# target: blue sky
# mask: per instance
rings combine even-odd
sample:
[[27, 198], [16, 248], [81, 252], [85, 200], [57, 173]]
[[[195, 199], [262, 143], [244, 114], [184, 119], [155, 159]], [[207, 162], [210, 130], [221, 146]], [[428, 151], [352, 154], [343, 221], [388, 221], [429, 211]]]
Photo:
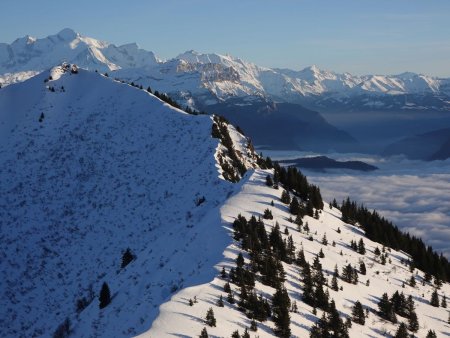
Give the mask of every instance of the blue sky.
[[39, 38], [55, 33], [68, 26], [82, 34], [117, 44], [137, 42], [140, 47], [153, 51], [162, 58], [170, 58], [186, 50], [194, 49], [201, 52], [228, 53], [264, 66], [298, 69], [314, 64], [320, 67], [340, 72], [390, 74], [412, 71], [437, 76], [450, 77], [450, 0], [419, 0], [316, 0], [312, 1], [292, 0], [242, 0], [214, 1], [210, 0], [118, 1], [89, 1], [83, 0], [67, 2], [46, 0], [35, 1], [13, 0], [4, 0], [1, 5], [0, 18], [0, 41], [10, 43], [16, 38], [28, 34]]

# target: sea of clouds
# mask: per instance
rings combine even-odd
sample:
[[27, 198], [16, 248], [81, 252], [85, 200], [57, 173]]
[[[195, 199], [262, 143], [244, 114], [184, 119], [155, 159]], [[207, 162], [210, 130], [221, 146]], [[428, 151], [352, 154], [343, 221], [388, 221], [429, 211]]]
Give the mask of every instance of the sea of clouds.
[[[364, 203], [368, 208], [376, 210], [403, 230], [420, 237], [429, 245], [450, 259], [450, 160], [428, 162], [408, 160], [402, 157], [396, 157], [387, 159], [362, 155], [344, 155], [334, 154], [329, 157], [341, 160], [360, 160], [376, 166], [380, 169], [369, 173], [347, 170], [339, 170], [333, 169], [322, 172], [306, 170], [302, 170], [308, 177], [309, 181], [320, 186], [324, 201], [331, 201], [334, 197], [339, 202], [348, 196], [359, 203]], [[275, 159], [303, 157], [306, 153], [277, 153], [268, 154]]]

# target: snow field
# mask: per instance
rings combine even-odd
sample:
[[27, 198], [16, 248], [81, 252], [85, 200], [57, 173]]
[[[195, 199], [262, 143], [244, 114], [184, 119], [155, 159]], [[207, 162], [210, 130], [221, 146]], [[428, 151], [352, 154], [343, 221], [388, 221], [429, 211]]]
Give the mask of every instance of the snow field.
[[[423, 273], [415, 271], [417, 283], [415, 289], [407, 285], [410, 277], [409, 267], [400, 262], [408, 259], [408, 255], [392, 250], [386, 250], [392, 263], [381, 264], [375, 258], [374, 251], [377, 246], [381, 251], [383, 246], [364, 237], [364, 233], [357, 227], [343, 223], [340, 219], [340, 213], [336, 208], [330, 209], [327, 203], [318, 220], [307, 216], [302, 221], [307, 222], [314, 240], [308, 240], [309, 235], [297, 232], [297, 225], [289, 222], [290, 213], [287, 206], [280, 201], [282, 189], [276, 190], [265, 185], [265, 177], [270, 172], [257, 169], [244, 183], [239, 192], [227, 200], [221, 208], [222, 225], [227, 228], [229, 236], [229, 244], [223, 254], [223, 259], [215, 264], [216, 276], [211, 282], [181, 290], [160, 308], [161, 313], [154, 322], [151, 329], [139, 337], [193, 337], [199, 335], [203, 327], [207, 328], [208, 334], [212, 337], [229, 337], [236, 329], [242, 334], [245, 328], [250, 326], [250, 321], [238, 308], [237, 304], [232, 305], [227, 302], [223, 287], [227, 280], [220, 277], [222, 266], [228, 272], [231, 267], [235, 267], [235, 260], [241, 250], [232, 237], [232, 223], [237, 215], [241, 214], [248, 219], [251, 215], [262, 216], [264, 209], [269, 208], [274, 216], [274, 220], [265, 220], [267, 233], [276, 222], [280, 223], [281, 233], [287, 227], [295, 242], [297, 250], [303, 248], [307, 260], [310, 264], [321, 248], [326, 256], [321, 261], [325, 277], [330, 281], [336, 264], [341, 275], [343, 265], [351, 264], [359, 270], [359, 261], [363, 260], [367, 269], [366, 276], [359, 274], [359, 281], [357, 285], [350, 284], [338, 279], [338, 285], [344, 289], [337, 292], [327, 288], [338, 309], [344, 317], [350, 316], [354, 302], [359, 300], [365, 309], [369, 309], [369, 315], [364, 326], [354, 323], [349, 331], [350, 337], [384, 337], [388, 334], [394, 335], [399, 324], [395, 325], [382, 319], [376, 314], [378, 301], [385, 291], [390, 297], [397, 290], [406, 296], [413, 295], [420, 326], [417, 336], [424, 337], [429, 329], [434, 329], [438, 337], [450, 333], [450, 327], [447, 323], [448, 313], [446, 309], [432, 307], [429, 303], [433, 287], [429, 285], [422, 286]], [[286, 274], [285, 284], [292, 302], [297, 301], [298, 313], [291, 313], [291, 330], [294, 337], [308, 337], [310, 329], [322, 315], [322, 311], [317, 309], [317, 315], [312, 315], [312, 308], [301, 301], [302, 288], [299, 267], [283, 263]], [[273, 322], [269, 321], [262, 323], [258, 322], [258, 332], [250, 332], [251, 337], [273, 337]], [[362, 238], [365, 244], [366, 254], [361, 255], [349, 248], [350, 240], [358, 241]], [[269, 300], [276, 290], [257, 282], [255, 289]], [[212, 306], [217, 322], [217, 327], [208, 327], [204, 321], [207, 310]], [[439, 291], [440, 296], [449, 295], [450, 286], [445, 283]], [[224, 299], [225, 307], [221, 308], [215, 305], [221, 294]], [[230, 283], [235, 294], [236, 304], [239, 300], [239, 288]], [[321, 245], [321, 240], [325, 233], [328, 240], [328, 246]], [[199, 302], [189, 307], [189, 300], [196, 297]], [[398, 320], [407, 323], [407, 319], [398, 316]], [[248, 255], [243, 251], [247, 263], [249, 263]], [[366, 280], [370, 280], [370, 285], [366, 286]], [[274, 200], [274, 208], [269, 204]], [[339, 227], [342, 233], [336, 232]], [[332, 246], [333, 240], [337, 245]]]

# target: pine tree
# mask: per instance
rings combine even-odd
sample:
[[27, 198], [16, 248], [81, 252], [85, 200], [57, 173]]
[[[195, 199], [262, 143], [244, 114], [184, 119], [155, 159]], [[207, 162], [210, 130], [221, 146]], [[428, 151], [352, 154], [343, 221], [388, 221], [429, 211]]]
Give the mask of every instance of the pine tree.
[[334, 300], [331, 300], [330, 303], [328, 311], [328, 324], [329, 330], [333, 331], [333, 337], [344, 337], [344, 331], [345, 329], [344, 324], [336, 308]]
[[306, 214], [311, 217], [315, 216], [314, 215], [314, 208], [312, 203], [311, 200], [308, 200], [306, 204]]
[[235, 304], [235, 301], [233, 293], [230, 291], [227, 296], [227, 299], [228, 303], [233, 304]]
[[266, 178], [266, 185], [270, 187], [274, 186], [273, 185], [273, 181], [271, 175], [267, 175]]
[[395, 314], [393, 310], [393, 306], [387, 294], [388, 293], [384, 293], [378, 304], [379, 312], [380, 316], [385, 319], [389, 320], [395, 324], [397, 320]]
[[217, 302], [217, 306], [220, 307], [224, 307], [223, 297], [221, 294], [220, 297], [218, 301]]
[[314, 304], [321, 309], [322, 309], [327, 312], [329, 306], [328, 301], [329, 300], [328, 293], [325, 292], [322, 283], [315, 288], [313, 296], [314, 298]]
[[376, 256], [380, 256], [381, 254], [381, 253], [378, 247], [376, 247], [374, 253]]
[[331, 337], [330, 333], [329, 332], [328, 320], [327, 320], [325, 312], [324, 312], [322, 316], [311, 329], [310, 334], [310, 338], [322, 338], [326, 337], [327, 338]]
[[206, 329], [206, 328], [205, 326], [202, 330], [200, 336], [199, 334], [199, 338], [207, 338], [209, 337], [208, 333]]
[[446, 296], [444, 295], [442, 298], [441, 307], [446, 308], [447, 308]]
[[292, 235], [289, 235], [287, 244], [286, 248], [288, 259], [288, 263], [290, 264], [295, 258], [295, 249], [296, 249]]
[[405, 313], [407, 318], [408, 316], [408, 319], [415, 310], [415, 304], [413, 299], [411, 295], [409, 295], [406, 302], [406, 311]]
[[391, 304], [392, 304], [392, 308], [394, 312], [404, 317], [408, 317], [408, 304], [404, 295], [402, 291], [400, 294], [397, 290], [392, 296], [390, 300]]
[[257, 323], [254, 318], [253, 320], [252, 318], [250, 325], [250, 330], [256, 332], [257, 330]]
[[354, 279], [354, 270], [350, 263], [348, 265], [344, 266], [341, 279], [348, 283], [353, 283]]
[[287, 190], [283, 190], [283, 191], [281, 195], [281, 202], [285, 204], [290, 204], [291, 201], [289, 192]]
[[325, 256], [322, 249], [320, 249], [318, 256], [320, 258], [324, 258]]
[[297, 265], [300, 265], [298, 266], [303, 267], [306, 262], [306, 259], [305, 258], [303, 249], [300, 249], [297, 255], [297, 259], [296, 261]]
[[417, 332], [419, 328], [419, 324], [417, 315], [415, 311], [413, 311], [409, 314], [408, 323], [408, 329], [413, 332]]
[[439, 289], [442, 285], [442, 280], [438, 277], [436, 276], [434, 280], [434, 283], [436, 287], [437, 288]]
[[224, 286], [224, 291], [228, 293], [232, 292], [231, 291], [231, 287], [229, 283], [230, 282], [226, 282]]
[[435, 331], [430, 329], [427, 334], [426, 337], [427, 338], [437, 338], [437, 336], [435, 332]]
[[189, 306], [193, 306], [194, 304], [193, 300], [190, 298], [189, 301]]
[[323, 236], [322, 240], [322, 244], [326, 246], [328, 243], [327, 237], [326, 236], [326, 232]]
[[339, 288], [336, 275], [334, 274], [331, 281], [331, 289], [338, 292]]
[[278, 288], [272, 298], [272, 315], [275, 326], [274, 332], [280, 337], [289, 338], [291, 334], [290, 325], [290, 314], [289, 316], [290, 300], [287, 291], [284, 287], [280, 287], [282, 288]]
[[247, 328], [246, 327], [242, 336], [242, 338], [250, 338], [250, 335]]
[[298, 307], [296, 302], [295, 299], [292, 303], [290, 311], [291, 312], [297, 313], [298, 311]]
[[359, 268], [360, 274], [365, 275], [366, 275], [366, 267], [364, 262], [362, 261], [360, 261], [360, 270]]
[[358, 284], [358, 271], [355, 269], [353, 269], [352, 282], [352, 284], [356, 284], [354, 285]]
[[356, 323], [363, 325], [365, 324], [365, 317], [364, 310], [361, 303], [358, 301], [356, 301], [352, 309], [352, 320]]
[[213, 327], [217, 326], [216, 325], [216, 320], [215, 318], [213, 309], [210, 307], [207, 312], [205, 320], [207, 325]]
[[101, 289], [99, 297], [100, 304], [99, 305], [100, 309], [101, 309], [105, 308], [109, 303], [110, 305], [111, 299], [109, 287], [106, 282], [104, 282]]
[[362, 238], [361, 238], [358, 244], [357, 250], [359, 254], [364, 255], [365, 255], [366, 252], [364, 243]]
[[434, 289], [434, 290], [431, 297], [430, 304], [435, 307], [439, 307], [439, 298], [438, 294], [437, 289]]
[[269, 209], [265, 209], [264, 211], [263, 218], [266, 219], [273, 219], [273, 216], [270, 210]]
[[242, 269], [245, 263], [244, 257], [243, 256], [241, 252], [238, 255], [237, 259], [236, 257], [236, 264], [237, 268], [238, 268]]
[[66, 318], [63, 323], [59, 325], [53, 334], [53, 338], [66, 338], [70, 336], [72, 332], [71, 327], [70, 329], [71, 324], [70, 319], [66, 317]]
[[313, 282], [315, 286], [324, 285], [325, 283], [325, 278], [323, 274], [322, 267], [321, 262], [320, 264], [319, 256], [315, 256], [312, 267], [313, 269]]
[[338, 208], [338, 205], [336, 199], [334, 198], [331, 204], [332, 204], [333, 207]]
[[232, 333], [231, 338], [241, 338], [241, 337], [238, 330], [236, 330]]
[[225, 267], [223, 267], [221, 271], [221, 276], [222, 278], [226, 278], [227, 274], [226, 273]]
[[346, 322], [345, 324], [347, 328], [347, 330], [352, 327], [352, 322], [350, 317], [348, 317], [346, 318]]
[[298, 201], [296, 197], [293, 197], [290, 204], [290, 213], [294, 215], [296, 215], [298, 214], [300, 210], [300, 206]]
[[295, 221], [293, 222], [298, 225], [298, 229], [300, 233], [302, 231], [301, 228], [302, 230], [301, 226], [303, 225], [302, 217], [299, 213], [296, 217]]
[[410, 277], [409, 284], [411, 287], [415, 287], [416, 285], [416, 283], [415, 276], [413, 275]]
[[409, 337], [406, 325], [403, 323], [401, 323], [394, 337], [395, 338], [409, 338]]
[[313, 305], [314, 303], [313, 292], [314, 292], [313, 287], [313, 280], [311, 272], [310, 265], [306, 261], [303, 267], [302, 271], [303, 291], [303, 295], [302, 297], [305, 303], [309, 305]]
[[238, 304], [238, 305], [240, 309], [244, 309], [246, 304], [246, 301], [248, 297], [248, 294], [246, 289], [245, 284], [242, 284], [240, 290], [240, 295], [239, 293], [240, 300]]
[[127, 248], [123, 254], [122, 256], [122, 260], [121, 267], [123, 269], [125, 267], [135, 259], [135, 257], [131, 251], [130, 248]]
[[308, 222], [306, 222], [303, 228], [306, 233], [309, 234], [310, 229], [309, 226]]

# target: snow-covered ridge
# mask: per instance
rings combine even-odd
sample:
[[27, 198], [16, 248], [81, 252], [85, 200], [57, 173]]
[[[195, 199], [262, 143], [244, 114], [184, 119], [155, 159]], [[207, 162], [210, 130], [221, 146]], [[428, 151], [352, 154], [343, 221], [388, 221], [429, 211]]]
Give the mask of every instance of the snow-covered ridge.
[[[115, 72], [118, 77], [131, 81], [137, 81], [145, 86], [150, 86], [169, 93], [185, 103], [195, 106], [195, 102], [202, 105], [219, 102], [230, 98], [254, 96], [287, 102], [309, 104], [313, 106], [323, 106], [341, 104], [349, 105], [356, 104], [349, 101], [366, 96], [374, 99], [367, 100], [366, 105], [378, 100], [382, 108], [403, 107], [403, 103], [387, 101], [381, 99], [399, 95], [416, 95], [420, 97], [430, 95], [440, 101], [424, 103], [434, 107], [448, 104], [440, 96], [450, 97], [450, 80], [412, 73], [404, 73], [396, 75], [371, 75], [357, 76], [347, 73], [340, 74], [313, 66], [297, 71], [286, 69], [273, 69], [262, 67], [232, 56], [212, 53], [204, 54], [190, 50], [166, 61], [158, 59], [153, 53], [138, 48], [137, 44], [129, 44], [118, 46], [81, 35], [69, 29], [65, 29], [57, 34], [41, 39], [26, 37], [18, 39], [11, 44], [0, 43], [0, 80], [4, 86], [20, 78], [3, 75], [20, 72], [41, 71], [63, 61], [77, 63], [80, 67], [93, 70]], [[419, 100], [414, 105], [423, 110], [423, 102]], [[365, 106], [360, 101], [358, 106]]]
[[[1, 292], [0, 321], [0, 336], [50, 336], [68, 318], [75, 336], [94, 336], [112, 337], [136, 335], [148, 329], [158, 312], [158, 306], [179, 288], [209, 281], [214, 274], [212, 265], [219, 260], [227, 244], [227, 238], [220, 224], [218, 207], [238, 186], [223, 179], [221, 168], [214, 154], [221, 152], [226, 159], [229, 154], [218, 139], [212, 137], [213, 117], [205, 115], [190, 115], [165, 103], [146, 91], [115, 81], [110, 78], [66, 64], [44, 72], [24, 82], [2, 88], [0, 92], [0, 198], [0, 288]], [[247, 139], [231, 127], [227, 127], [238, 157], [246, 169], [257, 167]], [[108, 283], [116, 304], [100, 313], [97, 296], [103, 281]], [[120, 269], [122, 254], [129, 247], [137, 259], [125, 269]]]

